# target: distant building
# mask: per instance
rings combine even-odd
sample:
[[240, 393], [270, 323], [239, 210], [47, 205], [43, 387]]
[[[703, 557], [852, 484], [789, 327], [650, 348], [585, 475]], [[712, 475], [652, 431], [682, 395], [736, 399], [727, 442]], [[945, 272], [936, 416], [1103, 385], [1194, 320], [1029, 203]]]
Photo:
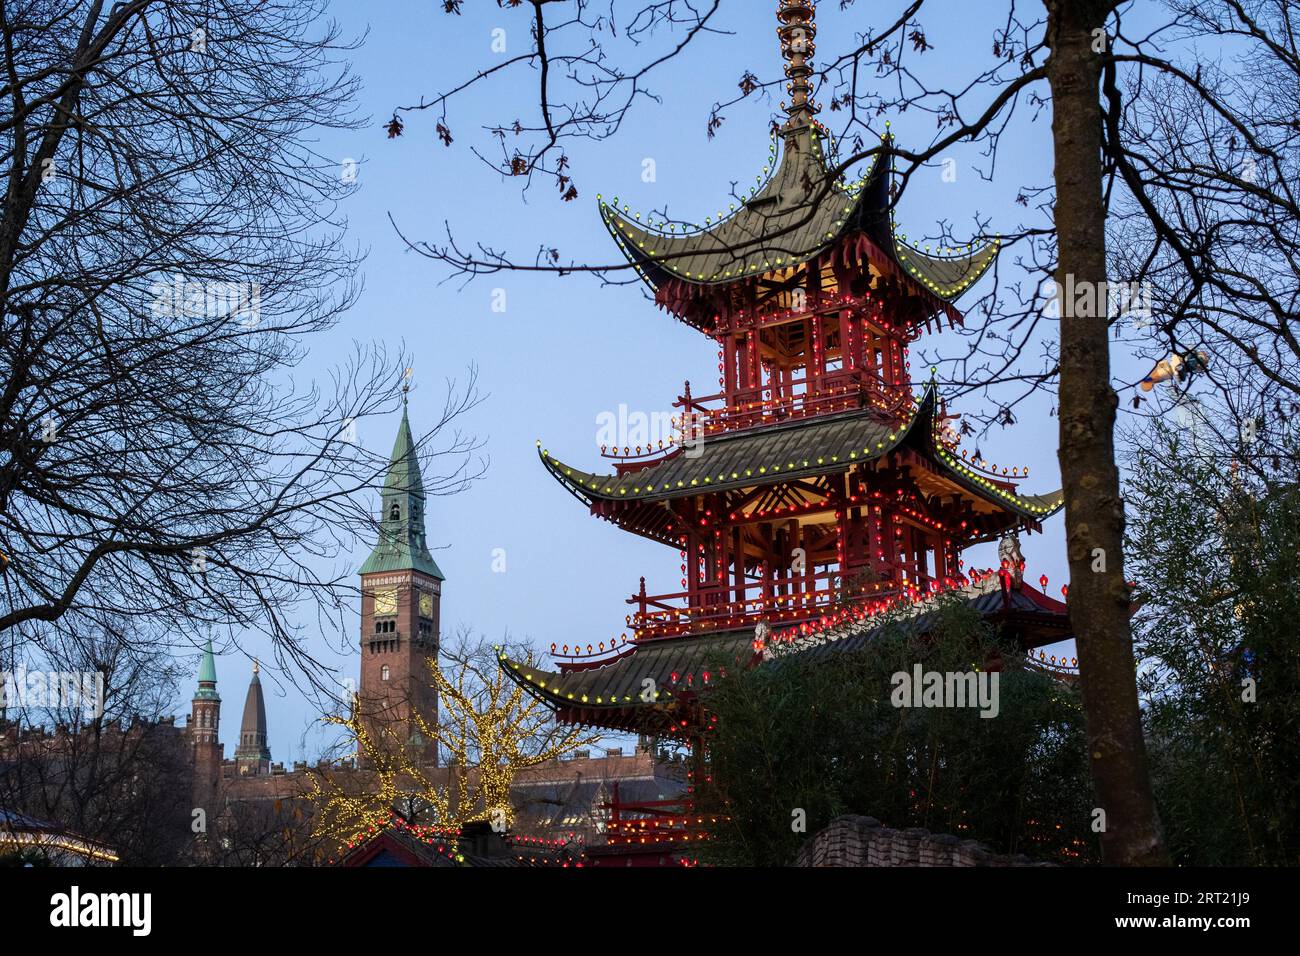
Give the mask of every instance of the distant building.
[[[164, 779], [176, 798], [166, 825], [199, 861], [254, 865], [305, 861], [300, 853], [311, 828], [311, 782], [321, 772], [360, 790], [369, 784], [368, 768], [294, 762], [289, 768], [273, 759], [259, 664], [255, 661], [244, 701], [238, 743], [230, 759], [221, 741], [222, 699], [218, 686], [216, 656], [210, 639], [203, 648], [187, 726], [177, 727], [171, 717], [157, 722], [106, 723], [96, 744], [128, 764], [141, 741], [147, 740], [149, 759], [165, 764]], [[435, 743], [420, 737], [413, 714], [432, 724], [438, 717], [438, 701], [427, 677], [427, 662], [438, 654], [443, 576], [426, 543], [425, 494], [405, 405], [382, 492], [378, 543], [359, 570], [362, 591], [358, 707], [365, 720], [408, 728], [403, 738], [431, 765], [433, 781], [455, 793], [455, 773], [477, 774], [475, 768], [438, 767]], [[558, 760], [520, 772], [514, 783], [515, 833], [531, 850], [576, 839], [587, 845], [601, 842], [611, 793], [619, 782], [646, 798], [671, 799], [685, 793], [684, 768], [638, 747], [631, 755], [615, 749], [595, 756]], [[24, 760], [51, 763], [77, 751], [80, 731], [60, 726], [55, 733], [0, 724], [0, 773]], [[113, 853], [92, 841], [62, 831], [57, 823], [41, 823], [44, 834], [59, 835], [64, 853], [83, 843], [89, 859]], [[396, 860], [410, 835], [392, 834], [387, 852]]]

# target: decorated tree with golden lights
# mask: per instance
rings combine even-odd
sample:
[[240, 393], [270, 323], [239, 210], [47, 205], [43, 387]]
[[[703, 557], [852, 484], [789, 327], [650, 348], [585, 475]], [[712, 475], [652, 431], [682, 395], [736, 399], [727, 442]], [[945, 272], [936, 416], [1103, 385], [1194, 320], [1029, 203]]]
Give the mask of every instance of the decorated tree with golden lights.
[[[462, 628], [441, 650], [436, 665], [431, 660], [428, 678], [439, 699], [439, 716], [436, 725], [414, 714], [419, 735], [438, 744], [439, 766], [422, 760], [419, 748], [410, 748], [404, 721], [387, 723], [366, 717], [355, 700], [348, 716], [326, 716], [326, 721], [344, 729], [342, 747], [353, 756], [318, 768], [312, 775], [313, 835], [333, 839], [346, 846], [398, 819], [404, 826], [444, 834], [472, 821], [486, 820], [501, 831], [515, 821], [509, 790], [519, 771], [551, 761], [592, 743], [599, 738], [578, 728], [557, 726], [551, 713], [507, 678], [500, 669], [497, 651]], [[516, 657], [531, 659], [525, 650]]]
[[456, 825], [449, 806], [445, 771], [412, 758], [411, 751], [400, 741], [396, 725], [363, 719], [355, 702], [348, 716], [329, 715], [325, 721], [344, 728], [345, 747], [355, 752], [355, 770], [352, 761], [334, 761], [331, 765], [319, 767], [311, 776], [310, 799], [313, 805], [313, 836], [331, 838], [345, 845], [353, 843], [358, 837], [386, 825], [395, 816], [405, 821], [446, 828]]
[[[460, 630], [449, 649], [444, 648], [437, 666], [430, 665], [431, 678], [439, 699], [439, 719], [436, 727], [419, 720], [421, 732], [438, 743], [439, 749], [453, 769], [458, 822], [486, 819], [499, 829], [513, 824], [514, 812], [510, 796], [511, 785], [519, 772], [558, 758], [599, 740], [577, 727], [557, 725], [552, 713], [508, 678], [500, 667], [499, 650], [472, 638], [467, 629]], [[524, 648], [521, 658], [532, 662], [532, 652]]]

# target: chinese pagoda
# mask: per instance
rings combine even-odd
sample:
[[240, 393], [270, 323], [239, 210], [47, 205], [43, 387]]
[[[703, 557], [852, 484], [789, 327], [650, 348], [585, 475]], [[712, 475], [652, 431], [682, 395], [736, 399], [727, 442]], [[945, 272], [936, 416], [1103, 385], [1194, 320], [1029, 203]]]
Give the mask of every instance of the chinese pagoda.
[[[783, 0], [777, 22], [790, 98], [759, 182], [740, 203], [695, 229], [645, 221], [616, 200], [599, 204], [604, 223], [663, 309], [716, 342], [720, 392], [692, 395], [689, 382], [676, 403], [679, 437], [665, 449], [602, 449], [616, 460], [612, 475], [583, 471], [538, 446], [543, 466], [596, 516], [678, 551], [679, 592], [647, 595], [643, 577], [622, 643], [552, 648], [558, 671], [502, 659], [512, 677], [568, 721], [644, 733], [692, 735], [702, 715], [694, 703], [711, 678], [706, 662], [719, 653], [767, 656], [780, 643], [861, 635], [873, 616], [903, 603], [922, 607], [938, 591], [960, 590], [1029, 650], [1069, 636], [1065, 605], [1024, 582], [1015, 533], [1035, 530], [1062, 505], [1062, 493], [1029, 494], [1019, 489], [1024, 473], [968, 458], [932, 381], [915, 397], [908, 346], [928, 330], [963, 321], [953, 302], [991, 266], [998, 252], [997, 242], [933, 253], [910, 246], [893, 225], [890, 163], [879, 160], [856, 182], [837, 177], [829, 137], [810, 98], [815, 28], [813, 4]], [[972, 544], [1001, 538], [1006, 546], [1002, 570], [983, 575], [964, 573], [961, 552]]]

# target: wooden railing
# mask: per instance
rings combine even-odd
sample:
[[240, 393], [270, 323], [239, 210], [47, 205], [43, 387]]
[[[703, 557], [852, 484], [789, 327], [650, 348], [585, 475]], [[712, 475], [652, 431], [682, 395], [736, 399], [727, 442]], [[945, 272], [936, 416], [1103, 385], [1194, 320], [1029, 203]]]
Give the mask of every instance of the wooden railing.
[[744, 625], [755, 620], [764, 619], [774, 626], [798, 622], [821, 614], [834, 605], [883, 597], [913, 589], [929, 591], [932, 579], [927, 570], [904, 566], [899, 578], [856, 585], [843, 583], [853, 579], [857, 569], [826, 571], [770, 582], [746, 582], [742, 585], [702, 585], [694, 591], [655, 595], [646, 594], [643, 582], [640, 591], [625, 601], [636, 609], [626, 619], [638, 638], [659, 637]]
[[913, 398], [908, 386], [887, 384], [873, 371], [856, 368], [829, 372], [815, 380], [806, 375], [784, 384], [790, 394], [776, 395], [775, 383], [703, 396], [691, 396], [688, 383], [685, 393], [673, 406], [683, 409], [683, 425], [687, 439], [873, 405], [885, 414], [900, 417], [910, 408]]

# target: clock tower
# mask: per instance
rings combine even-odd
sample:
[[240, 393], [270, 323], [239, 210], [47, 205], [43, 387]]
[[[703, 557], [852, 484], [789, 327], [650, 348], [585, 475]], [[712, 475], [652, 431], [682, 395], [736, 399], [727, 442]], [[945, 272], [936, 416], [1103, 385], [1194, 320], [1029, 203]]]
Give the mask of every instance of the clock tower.
[[437, 698], [429, 671], [429, 661], [436, 661], [439, 642], [440, 604], [443, 576], [427, 547], [425, 527], [425, 495], [404, 399], [402, 417], [382, 492], [378, 543], [361, 568], [361, 679], [356, 706], [376, 745], [412, 747], [424, 762], [437, 763], [436, 743], [420, 730], [420, 719], [429, 727], [437, 722]]

